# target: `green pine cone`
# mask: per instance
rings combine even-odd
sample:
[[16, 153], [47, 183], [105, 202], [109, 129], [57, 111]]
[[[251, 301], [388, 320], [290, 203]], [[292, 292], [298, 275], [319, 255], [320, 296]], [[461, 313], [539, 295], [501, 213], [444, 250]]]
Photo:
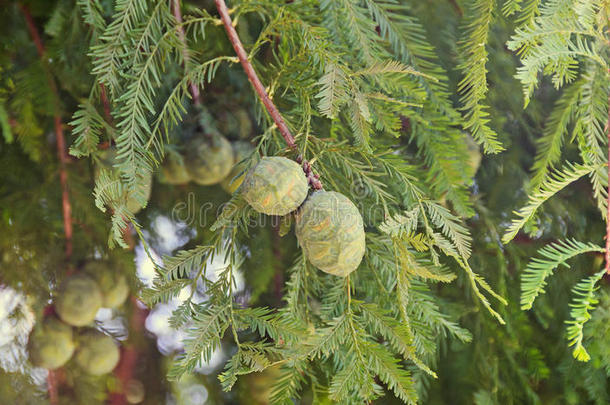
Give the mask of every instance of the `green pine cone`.
[[30, 359], [33, 365], [51, 370], [61, 367], [71, 358], [75, 348], [72, 328], [56, 318], [48, 317], [36, 325], [32, 331], [29, 338], [28, 347]]
[[344, 277], [357, 269], [363, 257], [365, 250], [365, 235], [362, 217], [356, 206], [345, 196], [336, 192], [317, 191], [310, 196], [297, 214], [295, 229], [297, 238], [306, 256], [311, 263], [322, 271], [338, 276]]
[[77, 326], [84, 326], [92, 322], [95, 318], [97, 312], [102, 306], [102, 295], [98, 285], [93, 278], [83, 274], [77, 274], [66, 279], [60, 288], [55, 303], [55, 308], [59, 316], [62, 320], [70, 325]]
[[120, 357], [120, 352], [118, 346], [112, 338], [96, 330], [89, 330], [79, 337], [79, 347], [76, 353], [75, 358], [76, 362], [83, 370], [89, 374], [98, 376], [109, 373], [115, 368], [119, 361]]
[[232, 144], [234, 153], [234, 165], [228, 176], [221, 182], [221, 186], [227, 193], [232, 194], [236, 191], [243, 182], [243, 181], [247, 174], [243, 171], [247, 168], [244, 160], [250, 156], [254, 149], [249, 142], [242, 141], [237, 141]]
[[233, 150], [230, 143], [226, 138], [219, 136], [209, 140], [202, 136], [200, 136], [191, 140], [186, 147], [186, 154], [184, 158], [186, 168], [192, 180], [196, 183], [202, 185], [211, 185], [219, 183], [228, 176], [233, 164]]
[[177, 153], [168, 153], [161, 167], [158, 178], [160, 183], [174, 185], [180, 185], [187, 184], [191, 179], [184, 163], [184, 158]]
[[118, 308], [124, 303], [129, 295], [129, 288], [126, 277], [122, 274], [116, 272], [116, 270], [111, 268], [110, 263], [103, 261], [93, 261], [86, 264], [83, 271], [95, 279], [102, 295], [102, 306], [105, 308]]
[[300, 165], [292, 160], [282, 157], [264, 157], [255, 167], [250, 170], [245, 179], [242, 187], [244, 198], [258, 212], [270, 215], [285, 215], [297, 209], [303, 202], [307, 196], [308, 190], [308, 182]]

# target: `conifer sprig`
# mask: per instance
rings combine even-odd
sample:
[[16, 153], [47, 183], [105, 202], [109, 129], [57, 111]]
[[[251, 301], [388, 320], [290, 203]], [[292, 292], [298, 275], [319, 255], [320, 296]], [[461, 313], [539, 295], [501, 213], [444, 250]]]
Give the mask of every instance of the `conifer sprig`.
[[497, 153], [503, 150], [501, 144], [497, 139], [497, 134], [489, 126], [489, 118], [488, 107], [482, 104], [488, 89], [487, 82], [487, 72], [486, 65], [488, 57], [486, 47], [489, 31], [493, 20], [494, 0], [475, 0], [470, 2], [464, 24], [465, 37], [461, 42], [460, 50], [465, 56], [464, 61], [459, 67], [465, 75], [457, 87], [461, 95], [461, 100], [465, 114], [465, 128], [470, 130], [475, 140], [482, 145], [486, 153]]
[[541, 249], [538, 253], [543, 258], [535, 258], [530, 261], [521, 278], [522, 281], [521, 286], [522, 291], [521, 296], [521, 305], [522, 309], [530, 309], [538, 295], [544, 292], [546, 285], [546, 280], [552, 273], [557, 268], [561, 265], [567, 265], [566, 261], [580, 254], [591, 252], [604, 252], [604, 249], [591, 243], [584, 243], [573, 240], [568, 240], [561, 242], [553, 243]]
[[510, 242], [529, 220], [533, 218], [538, 208], [554, 195], [582, 177], [590, 174], [597, 168], [580, 164], [572, 164], [568, 163], [563, 171], [557, 171], [550, 175], [530, 197], [527, 205], [515, 212], [517, 218], [513, 220], [502, 239], [504, 243]]
[[[521, 9], [520, 24], [507, 46], [518, 52], [522, 63], [516, 76], [522, 81], [526, 106], [540, 81], [539, 73], [549, 76], [556, 89], [571, 83], [563, 92], [550, 115], [542, 137], [537, 141], [539, 146], [534, 164], [533, 188], [528, 205], [519, 211], [503, 238], [505, 243], [514, 238], [519, 230], [533, 218], [540, 205], [569, 184], [586, 175], [590, 176], [594, 196], [602, 217], [606, 222], [606, 245], [604, 249], [594, 244], [571, 241], [550, 244], [538, 252], [544, 257], [531, 260], [522, 277], [521, 307], [529, 310], [538, 295], [545, 292], [546, 280], [558, 266], [574, 256], [588, 252], [605, 252], [605, 271], [610, 272], [610, 223], [608, 174], [610, 155], [610, 121], [607, 50], [607, 5], [595, 1], [551, 0], [543, 3], [537, 0], [526, 2], [509, 2], [507, 14]], [[573, 288], [573, 300], [570, 305], [572, 320], [568, 322], [568, 337], [570, 346], [574, 346], [573, 354], [578, 360], [588, 361], [590, 357], [583, 345], [585, 324], [590, 318], [589, 312], [597, 302], [595, 295], [596, 284], [604, 273], [602, 271], [584, 279]], [[558, 172], [551, 172], [569, 142], [576, 144], [584, 165], [567, 164], [567, 168]], [[565, 141], [571, 132], [570, 142]]]
[[586, 362], [590, 360], [590, 356], [583, 344], [585, 323], [591, 319], [591, 313], [599, 302], [595, 294], [597, 284], [607, 272], [603, 269], [591, 276], [584, 279], [580, 282], [572, 289], [573, 297], [573, 301], [570, 305], [571, 309], [570, 314], [571, 320], [566, 321], [567, 327], [566, 337], [569, 341], [569, 346], [573, 346], [573, 357], [578, 360]]

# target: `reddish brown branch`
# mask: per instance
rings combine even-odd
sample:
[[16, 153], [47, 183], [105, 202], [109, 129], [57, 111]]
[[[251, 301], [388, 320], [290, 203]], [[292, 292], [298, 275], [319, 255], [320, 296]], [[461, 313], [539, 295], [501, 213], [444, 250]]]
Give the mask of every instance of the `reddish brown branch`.
[[247, 54], [235, 29], [232, 24], [227, 7], [224, 0], [215, 0], [216, 6], [230, 41], [248, 78], [262, 102], [272, 118], [285, 141], [290, 148], [295, 149], [296, 146], [294, 138], [278, 110], [268, 95], [266, 90], [254, 70], [252, 65], [249, 60]]
[[145, 321], [150, 311], [142, 307], [135, 296], [131, 296], [130, 300], [132, 308], [130, 323], [130, 343], [124, 343], [121, 349], [121, 355], [119, 363], [113, 372], [120, 384], [118, 392], [112, 392], [109, 397], [109, 403], [112, 405], [127, 405], [128, 403], [125, 393], [125, 390], [129, 383], [134, 377], [139, 358], [142, 353], [138, 349], [138, 340], [145, 339], [143, 334]]
[[[49, 85], [56, 99], [56, 110], [54, 114], [54, 121], [57, 151], [60, 164], [60, 180], [62, 191], [62, 200], [63, 222], [64, 231], [66, 244], [65, 249], [66, 258], [70, 258], [72, 251], [72, 237], [73, 231], [71, 215], [71, 205], [69, 200], [68, 185], [68, 180], [66, 168], [67, 159], [65, 140], [63, 133], [63, 127], [59, 110], [59, 93], [57, 87], [53, 78], [47, 68], [47, 73]], [[25, 19], [28, 30], [36, 47], [44, 66], [46, 66], [46, 61], [45, 56], [46, 52], [44, 46], [33, 19], [28, 9], [24, 5], [20, 4], [18, 6], [23, 14]]]
[[[121, 354], [119, 363], [113, 372], [120, 384], [118, 392], [111, 392], [109, 398], [110, 405], [126, 405], [128, 402], [125, 393], [125, 389], [128, 385], [129, 381], [133, 378], [138, 360], [139, 354], [138, 345], [133, 342], [140, 339], [144, 339], [143, 332], [145, 321], [148, 314], [148, 310], [140, 306], [136, 297], [132, 295], [130, 298], [131, 308], [131, 316], [129, 324], [130, 328], [130, 343], [124, 343], [121, 349]], [[132, 225], [130, 223], [122, 230], [124, 239], [128, 245], [129, 250], [133, 251], [135, 247], [135, 242]]]
[[63, 135], [63, 130], [61, 120], [59, 116], [54, 116], [55, 126], [57, 150], [60, 162], [60, 181], [62, 189], [62, 201], [63, 221], [66, 244], [65, 251], [66, 257], [70, 259], [72, 252], [72, 239], [73, 229], [71, 215], [71, 206], [69, 198], [68, 185], [68, 180], [66, 168], [66, 160], [67, 162], [65, 139]]
[[[183, 58], [185, 70], [186, 71], [187, 66], [189, 58], [189, 55], [185, 33], [182, 23], [183, 21], [180, 6], [180, 0], [173, 0], [172, 4], [172, 8], [173, 14], [178, 24], [177, 27], [178, 37], [182, 44], [183, 48]], [[191, 80], [189, 83], [189, 87], [193, 101], [194, 105], [199, 105], [201, 101], [200, 100], [200, 93], [198, 88]]]
[[110, 104], [108, 99], [107, 96], [105, 87], [103, 83], [99, 83], [100, 91], [100, 99], [101, 99], [106, 119], [109, 124], [112, 124], [112, 118]]
[[[72, 252], [72, 232], [71, 205], [69, 200], [68, 185], [68, 180], [66, 166], [67, 159], [65, 141], [59, 108], [59, 92], [51, 74], [47, 69], [45, 69], [49, 85], [56, 99], [56, 110], [54, 114], [54, 123], [56, 138], [56, 144], [60, 167], [60, 182], [62, 190], [62, 203], [63, 223], [65, 238], [65, 252], [66, 258], [70, 259]], [[46, 61], [45, 56], [46, 52], [43, 43], [33, 19], [28, 9], [24, 5], [20, 4], [18, 6], [24, 17], [29, 32], [44, 66], [46, 66]], [[51, 405], [57, 405], [59, 402], [58, 389], [57, 372], [53, 370], [49, 370], [47, 378], [47, 388], [49, 395], [49, 401]]]
[[[230, 41], [251, 84], [273, 120], [279, 131], [289, 148], [296, 150], [297, 146], [294, 138], [276, 106], [274, 104], [256, 73], [249, 59], [241, 41], [232, 23], [226, 4], [224, 0], [215, 0], [216, 6]], [[313, 174], [310, 164], [299, 155], [296, 160], [301, 164], [310, 184], [315, 189], [321, 189], [322, 185], [317, 175]]]
[[23, 14], [30, 34], [35, 45], [37, 49], [39, 56], [43, 56], [45, 52], [45, 49], [40, 36], [39, 35], [36, 27], [30, 12], [23, 4], [17, 4]]
[[49, 370], [47, 377], [47, 387], [49, 395], [49, 400], [50, 404], [55, 405], [59, 403], [58, 393], [57, 380], [57, 376], [55, 370]]

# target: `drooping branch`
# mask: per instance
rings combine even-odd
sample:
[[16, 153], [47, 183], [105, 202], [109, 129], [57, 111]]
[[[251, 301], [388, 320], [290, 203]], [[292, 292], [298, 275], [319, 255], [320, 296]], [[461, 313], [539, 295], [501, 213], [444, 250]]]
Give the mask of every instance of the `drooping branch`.
[[[188, 62], [190, 57], [188, 51], [186, 37], [183, 25], [182, 24], [183, 21], [180, 6], [180, 0], [172, 0], [172, 11], [175, 18], [177, 22], [177, 31], [179, 39], [182, 43], [183, 55], [184, 68], [187, 69]], [[199, 105], [201, 103], [200, 98], [200, 93], [198, 88], [193, 82], [189, 82], [189, 88], [193, 101], [194, 105]]]
[[[286, 124], [279, 111], [269, 96], [266, 90], [255, 71], [249, 59], [241, 41], [232, 23], [226, 4], [224, 0], [215, 0], [216, 7], [218, 11], [230, 41], [247, 76], [255, 91], [273, 120], [279, 131], [289, 148], [296, 150], [297, 148], [294, 137]], [[317, 174], [313, 173], [310, 163], [306, 161], [303, 157], [299, 155], [296, 160], [301, 164], [311, 186], [315, 189], [321, 189], [322, 185]]]
[[[68, 159], [66, 152], [65, 138], [63, 132], [63, 126], [59, 109], [59, 93], [55, 82], [47, 68], [46, 71], [49, 86], [57, 101], [54, 116], [54, 125], [55, 129], [57, 153], [59, 158], [60, 168], [59, 174], [62, 191], [62, 201], [63, 223], [65, 238], [65, 252], [66, 258], [70, 258], [72, 251], [72, 238], [73, 230], [71, 214], [71, 206], [69, 198], [68, 185], [68, 180], [66, 166]], [[18, 6], [24, 16], [28, 30], [36, 47], [44, 66], [46, 66], [46, 51], [33, 19], [28, 9], [24, 5], [20, 4]]]

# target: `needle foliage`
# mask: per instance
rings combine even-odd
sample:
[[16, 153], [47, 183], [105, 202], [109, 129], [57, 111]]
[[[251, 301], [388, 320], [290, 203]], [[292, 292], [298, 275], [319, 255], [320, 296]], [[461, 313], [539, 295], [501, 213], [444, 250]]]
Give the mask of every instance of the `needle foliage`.
[[[58, 284], [87, 260], [103, 258], [123, 265], [138, 298], [153, 310], [173, 308], [168, 323], [183, 338], [164, 362], [150, 343], [142, 352], [151, 359], [139, 378], [167, 382], [146, 384], [147, 399], [183, 398], [180, 388], [193, 379], [206, 386], [211, 403], [258, 403], [257, 382], [271, 387], [260, 404], [374, 404], [607, 404], [610, 396], [610, 300], [601, 258], [607, 217], [608, 23], [610, 4], [600, 0], [436, 0], [424, 2], [391, 0], [236, 0], [228, 2], [230, 16], [254, 69], [296, 140], [291, 150], [246, 77], [212, 0], [32, 0], [23, 3], [41, 32], [46, 54], [40, 59], [19, 6], [10, 0], [0, 9], [0, 171], [0, 208], [2, 215], [0, 283], [33, 298], [32, 313], [40, 319], [46, 302], [56, 294]], [[266, 155], [308, 160], [326, 190], [345, 194], [363, 216], [367, 249], [359, 268], [345, 279], [321, 272], [307, 261], [294, 236], [292, 213], [280, 218], [257, 214], [237, 192], [230, 196], [220, 186], [168, 185], [158, 180], [165, 158], [184, 154], [191, 139], [221, 137], [250, 144], [254, 151], [239, 164], [246, 171]], [[67, 168], [74, 229], [74, 254], [63, 258], [62, 200], [54, 131], [57, 118], [65, 130], [71, 157]], [[44, 382], [30, 365], [6, 366], [0, 361], [0, 398], [14, 399], [21, 385], [38, 386], [36, 401], [44, 397]], [[114, 378], [85, 380], [68, 363], [67, 399], [105, 401]], [[147, 265], [155, 268], [152, 280], [134, 281], [133, 238], [140, 274]], [[117, 153], [111, 165], [101, 168], [110, 148]], [[222, 361], [216, 370], [203, 372], [220, 357]], [[121, 337], [134, 344], [129, 326]], [[183, 18], [174, 17], [177, 3]], [[196, 101], [191, 88], [202, 92]]]

